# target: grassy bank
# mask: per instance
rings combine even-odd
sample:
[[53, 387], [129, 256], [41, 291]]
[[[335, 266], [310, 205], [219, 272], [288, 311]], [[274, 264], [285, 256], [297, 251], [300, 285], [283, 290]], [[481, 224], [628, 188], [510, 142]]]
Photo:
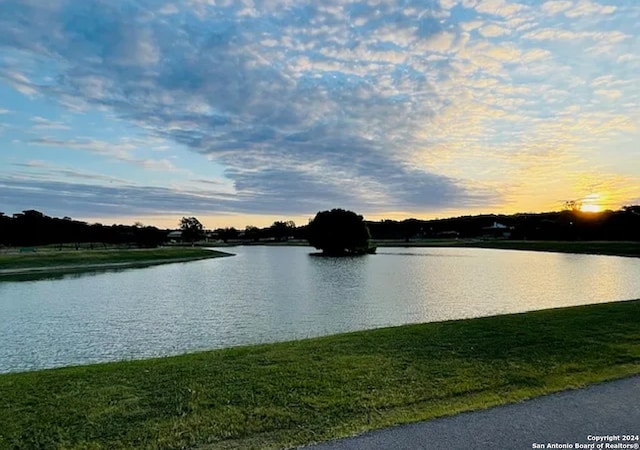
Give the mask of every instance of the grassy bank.
[[198, 248], [169, 248], [147, 249], [73, 250], [58, 250], [51, 248], [39, 248], [27, 253], [9, 252], [0, 255], [0, 279], [4, 276], [15, 275], [21, 273], [48, 272], [89, 269], [110, 266], [125, 266], [146, 265], [193, 260], [230, 255], [226, 253]]
[[159, 359], [0, 375], [0, 448], [23, 449], [81, 449], [280, 448], [357, 433], [366, 430], [500, 404], [586, 384], [640, 373], [640, 330], [636, 324], [640, 313], [640, 300], [461, 321], [404, 326], [287, 343], [238, 348]]
[[521, 250], [569, 253], [590, 254], [622, 256], [640, 257], [640, 242], [614, 241], [533, 241], [499, 240], [462, 239], [458, 240], [448, 239], [446, 240], [417, 240], [406, 242], [400, 240], [377, 241], [376, 245], [383, 247], [387, 246], [414, 247], [464, 247]]

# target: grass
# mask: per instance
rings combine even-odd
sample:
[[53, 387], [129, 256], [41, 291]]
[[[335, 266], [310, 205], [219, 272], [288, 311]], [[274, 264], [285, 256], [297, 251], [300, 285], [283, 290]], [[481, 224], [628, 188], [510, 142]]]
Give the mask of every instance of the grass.
[[394, 424], [410, 422], [516, 401], [564, 389], [640, 373], [640, 328], [636, 325], [640, 312], [640, 300], [467, 320], [404, 326], [284, 343], [230, 349], [165, 358], [0, 375], [0, 449], [75, 449], [282, 448], [349, 435]]
[[79, 268], [110, 264], [142, 264], [147, 265], [151, 264], [201, 259], [229, 255], [226, 253], [198, 248], [171, 247], [173, 248], [141, 249], [77, 250], [56, 250], [52, 248], [40, 248], [33, 252], [25, 253], [16, 252], [0, 254], [0, 271], [11, 271], [13, 275], [20, 270], [29, 271], [42, 270], [51, 271], [51, 269], [60, 268], [68, 269], [72, 266]]
[[523, 250], [568, 253], [591, 254], [622, 256], [640, 257], [640, 242], [636, 241], [529, 241], [489, 239], [489, 240], [467, 239], [459, 240], [421, 240], [408, 242], [398, 241], [382, 241], [376, 244], [382, 246], [442, 247], [466, 247]]

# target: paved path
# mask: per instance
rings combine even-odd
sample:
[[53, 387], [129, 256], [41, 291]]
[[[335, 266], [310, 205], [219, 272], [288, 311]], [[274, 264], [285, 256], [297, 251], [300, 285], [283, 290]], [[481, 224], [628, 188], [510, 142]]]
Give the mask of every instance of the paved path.
[[[538, 448], [590, 448], [597, 449], [626, 448], [639, 449], [640, 440], [622, 441], [624, 434], [640, 434], [640, 376], [591, 386], [583, 389], [563, 392], [512, 405], [508, 405], [477, 412], [464, 413], [456, 416], [375, 431], [360, 436], [307, 447], [308, 450], [374, 450], [378, 449], [409, 450], [427, 449], [432, 450], [485, 449], [514, 450]], [[589, 436], [619, 435], [618, 439], [597, 442]], [[553, 444], [571, 444], [571, 446], [553, 446]], [[590, 445], [594, 446], [579, 447], [576, 443]], [[628, 448], [615, 444], [632, 444]], [[533, 444], [544, 444], [538, 447]]]

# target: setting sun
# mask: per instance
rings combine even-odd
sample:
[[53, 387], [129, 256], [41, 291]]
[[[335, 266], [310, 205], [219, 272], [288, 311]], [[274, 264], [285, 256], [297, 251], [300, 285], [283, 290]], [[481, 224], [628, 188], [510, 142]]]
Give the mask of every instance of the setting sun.
[[583, 212], [589, 212], [594, 213], [601, 212], [602, 208], [598, 205], [594, 204], [583, 204], [580, 209]]
[[585, 197], [582, 201], [580, 208], [581, 212], [597, 213], [603, 211], [602, 204], [602, 195], [594, 193]]

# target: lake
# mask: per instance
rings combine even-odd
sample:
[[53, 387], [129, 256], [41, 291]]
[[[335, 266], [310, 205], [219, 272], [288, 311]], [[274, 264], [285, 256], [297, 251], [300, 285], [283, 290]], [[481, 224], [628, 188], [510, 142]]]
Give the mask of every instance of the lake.
[[548, 308], [640, 298], [640, 259], [618, 257], [481, 249], [435, 248], [379, 248], [378, 254], [351, 258], [323, 258], [310, 255], [312, 249], [305, 247], [248, 246], [225, 249], [238, 254], [232, 257], [109, 272], [70, 275], [57, 279], [22, 282], [0, 282], [0, 373], [128, 359], [136, 359], [240, 345], [290, 340], [386, 326], [503, 314]]

